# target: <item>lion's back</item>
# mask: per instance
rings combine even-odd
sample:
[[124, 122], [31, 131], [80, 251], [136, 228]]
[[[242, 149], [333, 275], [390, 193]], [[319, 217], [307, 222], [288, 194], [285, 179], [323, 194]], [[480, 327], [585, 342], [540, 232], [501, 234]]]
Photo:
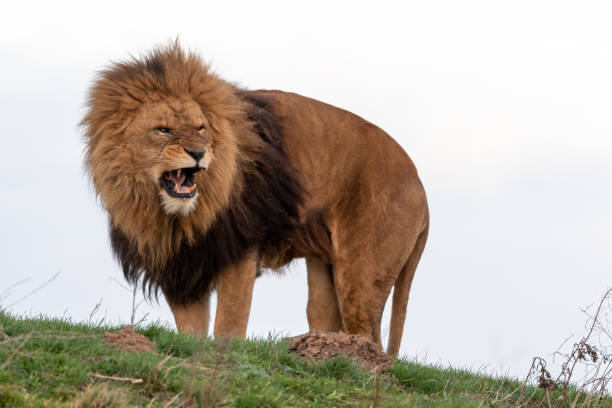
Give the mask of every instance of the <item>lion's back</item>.
[[[425, 205], [425, 194], [415, 166], [408, 155], [398, 143], [380, 128], [357, 115], [348, 111], [323, 102], [297, 94], [275, 91], [258, 91], [270, 98], [274, 102], [270, 105], [281, 120], [282, 126], [283, 142], [287, 149], [291, 161], [301, 175], [306, 188], [318, 199], [328, 201], [338, 201], [352, 192], [358, 195], [369, 194], [395, 197], [410, 196], [412, 201], [421, 206]], [[355, 189], [362, 189], [358, 193]]]

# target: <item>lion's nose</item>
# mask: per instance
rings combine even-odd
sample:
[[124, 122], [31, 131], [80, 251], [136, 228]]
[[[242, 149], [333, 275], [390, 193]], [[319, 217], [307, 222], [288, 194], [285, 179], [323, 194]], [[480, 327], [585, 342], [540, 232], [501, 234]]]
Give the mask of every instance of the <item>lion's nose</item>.
[[188, 154], [197, 161], [198, 161], [204, 157], [205, 153], [205, 148], [190, 150], [188, 150], [184, 148], [185, 152]]

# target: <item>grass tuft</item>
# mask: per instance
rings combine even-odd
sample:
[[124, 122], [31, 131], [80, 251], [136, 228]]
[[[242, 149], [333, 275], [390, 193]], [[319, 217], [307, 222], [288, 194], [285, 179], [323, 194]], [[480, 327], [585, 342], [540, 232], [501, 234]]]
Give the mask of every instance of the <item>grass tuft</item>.
[[93, 384], [87, 386], [85, 390], [72, 401], [70, 405], [74, 408], [120, 408], [128, 406], [130, 402], [130, 391], [123, 387], [116, 387], [112, 388], [104, 384]]

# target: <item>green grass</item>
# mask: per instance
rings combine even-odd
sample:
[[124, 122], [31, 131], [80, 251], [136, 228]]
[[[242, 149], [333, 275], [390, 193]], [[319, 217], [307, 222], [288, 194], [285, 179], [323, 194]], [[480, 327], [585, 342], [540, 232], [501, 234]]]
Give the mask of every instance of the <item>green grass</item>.
[[[105, 331], [115, 331], [119, 327], [95, 327], [52, 318], [20, 318], [0, 311], [0, 407], [189, 407], [212, 406], [243, 407], [368, 407], [429, 407], [532, 406], [549, 406], [545, 391], [529, 387], [522, 389], [520, 383], [511, 379], [493, 378], [465, 371], [424, 365], [402, 360], [397, 360], [389, 372], [379, 375], [363, 370], [345, 358], [313, 363], [296, 357], [288, 352], [286, 344], [278, 339], [234, 340], [229, 343], [177, 334], [159, 325], [153, 325], [137, 330], [158, 345], [158, 351], [145, 353], [121, 352], [106, 346], [102, 341]], [[141, 383], [134, 384], [92, 377], [91, 373], [117, 377], [142, 379]], [[550, 396], [554, 406], [571, 406], [576, 390], [563, 401], [557, 401], [558, 391], [553, 391]], [[610, 400], [604, 400], [598, 406], [612, 407]]]

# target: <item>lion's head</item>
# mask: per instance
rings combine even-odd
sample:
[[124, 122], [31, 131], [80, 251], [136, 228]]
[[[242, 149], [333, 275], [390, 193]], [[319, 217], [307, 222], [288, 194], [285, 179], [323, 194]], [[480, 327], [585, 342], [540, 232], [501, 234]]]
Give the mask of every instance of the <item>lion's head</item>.
[[143, 177], [149, 176], [149, 188], [157, 187], [162, 207], [167, 214], [179, 214], [186, 217], [196, 206], [198, 192], [196, 178], [198, 172], [207, 169], [213, 157], [212, 140], [214, 132], [200, 106], [190, 98], [180, 100], [168, 98], [164, 101], [144, 103], [124, 132], [124, 139], [138, 149], [133, 155], [135, 160], [139, 160], [134, 170], [142, 172]]
[[[209, 68], [195, 55], [183, 52], [177, 44], [154, 51], [143, 58], [114, 64], [100, 73], [89, 92], [88, 111], [83, 121], [86, 141], [86, 164], [95, 188], [111, 217], [112, 223], [137, 242], [143, 251], [147, 249], [158, 251], [160, 240], [170, 252], [183, 238], [190, 239], [195, 230], [208, 228], [221, 208], [227, 205], [237, 166], [237, 130], [233, 124], [244, 122], [244, 117], [236, 100], [234, 88], [210, 72]], [[178, 222], [182, 233], [164, 234]]]

